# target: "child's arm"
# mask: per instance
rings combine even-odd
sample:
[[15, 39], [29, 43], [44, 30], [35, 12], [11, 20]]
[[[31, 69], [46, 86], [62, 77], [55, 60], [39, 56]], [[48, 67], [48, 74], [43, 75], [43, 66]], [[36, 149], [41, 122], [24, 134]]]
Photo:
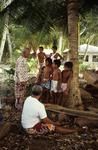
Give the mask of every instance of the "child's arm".
[[63, 57], [58, 53], [57, 52], [58, 58], [59, 56], [61, 60], [62, 59], [63, 61]]
[[70, 85], [72, 78], [72, 73], [71, 71], [70, 76], [67, 83], [67, 88], [65, 92], [66, 95], [68, 95], [70, 89]]
[[47, 56], [44, 52], [44, 56], [46, 60]]
[[39, 62], [40, 56], [40, 52], [39, 54], [38, 52], [37, 57], [38, 62]]
[[37, 74], [36, 83], [40, 83], [41, 81], [41, 74], [39, 73]]

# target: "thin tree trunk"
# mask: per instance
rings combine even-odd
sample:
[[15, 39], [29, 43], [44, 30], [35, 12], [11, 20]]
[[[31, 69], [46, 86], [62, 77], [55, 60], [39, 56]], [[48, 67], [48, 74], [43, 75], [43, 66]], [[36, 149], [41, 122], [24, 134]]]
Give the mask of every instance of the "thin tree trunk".
[[8, 45], [10, 56], [10, 61], [12, 61], [12, 46], [10, 34], [8, 28], [7, 31], [7, 37]]
[[14, 0], [1, 0], [0, 12], [1, 11], [2, 11], [8, 7]]
[[83, 105], [82, 104], [80, 93], [79, 84], [78, 78], [79, 70], [78, 54], [78, 0], [68, 0], [68, 6], [67, 4], [68, 14], [68, 35], [69, 41], [70, 57], [72, 58], [70, 58], [73, 63], [73, 79], [71, 80], [70, 87], [69, 99], [68, 103], [68, 107], [73, 108]]
[[3, 33], [0, 47], [0, 61], [1, 63], [2, 59], [5, 43], [7, 39], [8, 45], [8, 47], [10, 55], [10, 61], [12, 58], [12, 47], [10, 35], [8, 27], [9, 17], [9, 13], [7, 10], [7, 13], [5, 15], [5, 21]]
[[88, 48], [89, 45], [92, 41], [95, 35], [93, 35], [95, 34], [91, 35], [89, 39], [87, 40], [87, 44], [84, 55], [83, 61], [87, 60], [86, 59]]
[[2, 38], [1, 42], [0, 51], [0, 62], [1, 62], [3, 54], [3, 52], [5, 44], [7, 31], [7, 30], [6, 26], [4, 29]]
[[9, 17], [7, 12], [5, 15], [5, 21], [3, 33], [0, 47], [0, 62], [1, 62], [3, 54], [5, 44], [7, 35], [8, 27], [8, 23]]
[[60, 55], [62, 53], [62, 49], [63, 37], [62, 32], [60, 32], [59, 42], [59, 46], [58, 48]]

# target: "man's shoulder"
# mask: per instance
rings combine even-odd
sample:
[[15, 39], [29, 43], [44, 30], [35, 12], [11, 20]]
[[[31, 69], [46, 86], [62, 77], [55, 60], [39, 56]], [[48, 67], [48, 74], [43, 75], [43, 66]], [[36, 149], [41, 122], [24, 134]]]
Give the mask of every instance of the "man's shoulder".
[[44, 106], [44, 104], [39, 101], [38, 99], [37, 102], [40, 106]]
[[25, 101], [26, 102], [33, 99], [32, 98], [31, 96], [30, 96], [28, 96]]
[[26, 98], [26, 102], [29, 102], [37, 104], [43, 106], [43, 105], [40, 101], [35, 98], [31, 96], [30, 96]]
[[44, 109], [44, 104], [38, 100], [37, 99], [37, 104], [40, 108], [41, 110]]
[[20, 56], [17, 60], [17, 62], [25, 61], [26, 59], [22, 56]]

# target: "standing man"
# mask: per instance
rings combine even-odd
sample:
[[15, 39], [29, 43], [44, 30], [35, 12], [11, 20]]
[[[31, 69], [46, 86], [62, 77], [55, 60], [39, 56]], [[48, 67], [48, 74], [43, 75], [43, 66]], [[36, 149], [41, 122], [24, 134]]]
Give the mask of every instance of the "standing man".
[[15, 103], [15, 107], [18, 109], [22, 109], [22, 108], [24, 101], [26, 92], [26, 88], [29, 78], [28, 71], [29, 73], [27, 62], [27, 58], [28, 58], [30, 54], [30, 50], [32, 49], [28, 48], [25, 48], [22, 53], [22, 55], [18, 58], [16, 62], [15, 75], [14, 77], [15, 81], [15, 96], [16, 100]]

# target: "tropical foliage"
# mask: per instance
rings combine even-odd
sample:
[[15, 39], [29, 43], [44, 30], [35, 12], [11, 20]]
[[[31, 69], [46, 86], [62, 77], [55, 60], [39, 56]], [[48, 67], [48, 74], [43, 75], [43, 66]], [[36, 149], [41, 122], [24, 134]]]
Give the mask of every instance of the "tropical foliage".
[[[13, 56], [18, 57], [19, 48], [21, 50], [25, 44], [26, 45], [29, 42], [33, 43], [32, 44], [32, 48], [35, 52], [39, 45], [43, 45], [46, 47], [51, 47], [53, 44], [59, 46], [59, 40], [61, 32], [62, 34], [62, 50], [63, 50], [68, 47], [67, 20], [67, 0], [56, 0], [58, 1], [52, 0], [39, 0], [41, 1], [36, 0], [30, 1], [32, 0], [14, 0], [10, 6], [9, 7], [9, 11], [10, 19], [9, 28], [11, 36], [12, 43], [13, 49]], [[86, 43], [89, 44], [98, 45], [98, 32], [97, 28], [98, 28], [97, 18], [98, 10], [98, 6], [96, 5], [98, 2], [94, 0], [93, 2], [88, 2], [88, 0], [82, 1], [84, 0], [80, 0], [79, 6], [80, 18], [79, 16], [80, 36], [80, 44]], [[1, 40], [4, 27], [4, 15], [7, 10], [6, 8], [4, 11], [0, 13], [0, 29], [1, 27], [0, 34], [0, 40]]]

